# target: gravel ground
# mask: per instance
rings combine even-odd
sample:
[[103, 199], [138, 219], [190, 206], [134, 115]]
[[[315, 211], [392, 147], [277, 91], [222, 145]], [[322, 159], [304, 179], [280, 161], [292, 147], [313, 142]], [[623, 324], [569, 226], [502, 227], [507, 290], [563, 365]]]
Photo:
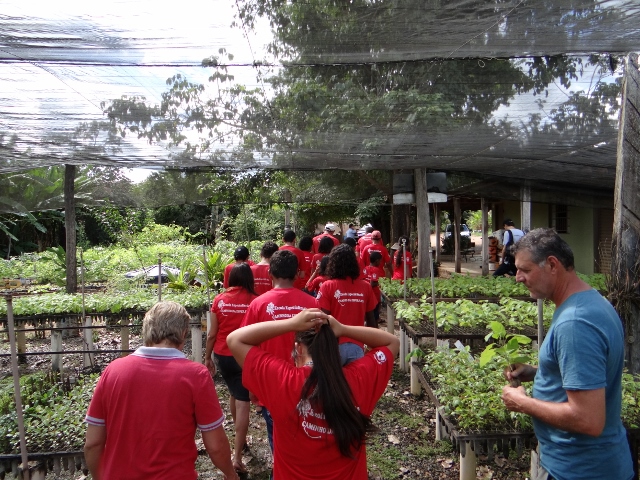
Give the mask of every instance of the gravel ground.
[[[411, 396], [409, 375], [395, 369], [387, 390], [379, 402], [373, 416], [374, 423], [380, 431], [370, 439], [368, 447], [368, 459], [369, 479], [374, 480], [401, 479], [459, 479], [458, 454], [453, 451], [449, 441], [435, 441], [434, 408], [425, 395], [418, 397]], [[266, 436], [266, 430], [263, 418], [252, 409], [251, 418], [247, 441], [248, 447], [243, 460], [249, 471], [241, 478], [256, 480], [267, 480], [273, 464]], [[477, 471], [477, 479], [513, 480], [528, 478], [529, 456], [525, 453], [521, 458], [496, 456], [490, 461], [485, 457], [480, 456]], [[200, 479], [222, 479], [222, 475], [215, 469], [206, 455], [201, 441], [197, 439], [200, 454], [196, 466]], [[106, 350], [119, 348], [120, 340], [118, 331], [102, 331], [94, 337], [96, 347]], [[233, 434], [233, 426], [228, 403], [228, 390], [218, 375], [215, 379], [217, 389], [224, 411], [228, 412], [225, 427], [231, 442]], [[28, 364], [20, 366], [21, 374], [50, 368], [50, 357], [44, 354], [28, 357]], [[64, 355], [63, 368], [68, 375], [79, 375], [82, 371], [82, 355]], [[50, 351], [50, 339], [28, 338], [28, 352]], [[82, 339], [76, 337], [63, 340], [65, 350], [82, 349]], [[0, 357], [0, 377], [10, 375], [10, 361], [8, 357]], [[85, 479], [81, 471], [74, 474], [58, 475], [48, 474], [46, 479]], [[103, 366], [119, 355], [103, 354], [96, 357], [97, 366]], [[0, 341], [0, 353], [9, 353], [9, 346], [6, 335]], [[140, 344], [139, 337], [132, 334], [129, 348], [135, 348]], [[188, 356], [191, 352], [191, 346], [188, 342], [184, 350]], [[384, 308], [380, 328], [385, 328]]]

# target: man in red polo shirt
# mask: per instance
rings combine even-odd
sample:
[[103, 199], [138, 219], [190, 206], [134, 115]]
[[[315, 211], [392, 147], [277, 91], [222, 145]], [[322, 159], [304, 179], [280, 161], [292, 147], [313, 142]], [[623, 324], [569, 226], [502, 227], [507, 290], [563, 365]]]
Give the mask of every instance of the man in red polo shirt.
[[313, 238], [313, 253], [318, 253], [318, 249], [320, 241], [323, 237], [327, 237], [331, 238], [335, 246], [339, 245], [340, 243], [339, 239], [334, 236], [336, 226], [332, 223], [327, 223], [325, 226], [324, 232], [314, 237]]
[[231, 459], [229, 443], [223, 427], [225, 416], [221, 408], [210, 373], [204, 365], [187, 359], [182, 352], [191, 319], [185, 308], [174, 302], [157, 302], [146, 314], [143, 320], [142, 333], [144, 345], [129, 356], [117, 359], [110, 363], [100, 377], [86, 415], [87, 428], [84, 454], [88, 468], [95, 480], [131, 478], [167, 480], [171, 479], [196, 480], [198, 475], [194, 467], [198, 454], [194, 438], [197, 427], [201, 430], [204, 446], [213, 462], [224, 474], [226, 479], [239, 480]]

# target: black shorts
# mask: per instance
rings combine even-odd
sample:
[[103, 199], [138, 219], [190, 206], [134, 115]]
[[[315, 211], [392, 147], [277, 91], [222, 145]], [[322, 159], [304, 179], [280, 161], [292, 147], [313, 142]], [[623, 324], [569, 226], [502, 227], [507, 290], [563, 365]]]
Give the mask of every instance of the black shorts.
[[220, 355], [213, 353], [219, 370], [232, 396], [237, 400], [249, 402], [249, 391], [242, 385], [242, 369], [236, 361], [233, 356], [226, 356]]

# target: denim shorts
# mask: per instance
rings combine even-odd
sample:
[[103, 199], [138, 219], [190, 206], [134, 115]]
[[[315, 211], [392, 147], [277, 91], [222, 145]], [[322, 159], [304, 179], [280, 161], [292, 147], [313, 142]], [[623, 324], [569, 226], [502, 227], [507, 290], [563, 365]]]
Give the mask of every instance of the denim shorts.
[[356, 344], [347, 342], [339, 345], [339, 350], [343, 367], [344, 366], [358, 359], [364, 357], [364, 352], [363, 348]]

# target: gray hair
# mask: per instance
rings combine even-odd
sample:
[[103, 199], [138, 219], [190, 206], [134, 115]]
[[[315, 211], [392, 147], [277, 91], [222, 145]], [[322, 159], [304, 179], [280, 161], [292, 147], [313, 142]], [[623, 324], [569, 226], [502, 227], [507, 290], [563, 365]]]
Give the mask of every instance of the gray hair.
[[176, 346], [181, 345], [184, 341], [190, 320], [190, 316], [183, 306], [173, 301], [161, 301], [152, 306], [143, 319], [142, 333], [143, 341], [145, 346], [151, 346], [160, 343], [165, 340]]
[[512, 252], [514, 256], [523, 251], [527, 251], [531, 254], [531, 259], [534, 263], [543, 266], [549, 256], [554, 256], [568, 270], [574, 270], [574, 258], [573, 253], [566, 241], [562, 239], [554, 229], [548, 228], [538, 228], [532, 230], [520, 239], [516, 244], [512, 246]]

